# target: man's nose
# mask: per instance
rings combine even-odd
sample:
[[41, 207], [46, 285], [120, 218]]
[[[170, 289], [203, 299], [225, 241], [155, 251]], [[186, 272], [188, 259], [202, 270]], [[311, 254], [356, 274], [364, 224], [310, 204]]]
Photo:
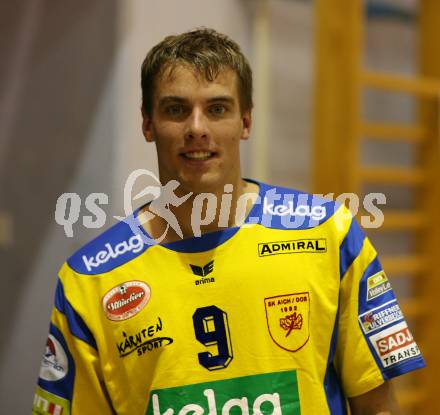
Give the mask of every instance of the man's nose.
[[187, 120], [187, 127], [185, 137], [187, 139], [206, 138], [208, 135], [208, 130], [207, 119], [202, 109], [198, 108], [194, 108], [190, 116]]

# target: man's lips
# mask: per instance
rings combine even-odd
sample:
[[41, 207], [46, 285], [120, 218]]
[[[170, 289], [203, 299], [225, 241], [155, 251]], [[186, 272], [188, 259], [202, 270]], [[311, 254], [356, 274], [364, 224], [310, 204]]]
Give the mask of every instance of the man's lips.
[[191, 150], [189, 151], [182, 152], [181, 151], [180, 156], [187, 160], [194, 161], [205, 161], [214, 158], [217, 154], [218, 153], [208, 150]]

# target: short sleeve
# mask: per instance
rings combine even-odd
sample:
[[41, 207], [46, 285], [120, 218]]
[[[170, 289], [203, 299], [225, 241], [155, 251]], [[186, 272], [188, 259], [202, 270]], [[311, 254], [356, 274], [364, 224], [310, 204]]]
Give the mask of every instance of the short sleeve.
[[95, 339], [82, 318], [71, 305], [64, 293], [62, 281], [58, 280], [54, 303], [45, 351], [43, 356], [33, 404], [33, 414], [58, 414], [67, 415], [71, 413], [78, 414], [114, 414], [105, 389]]
[[335, 356], [335, 364], [346, 396], [351, 397], [366, 393], [391, 378], [425, 366], [421, 353], [406, 322], [387, 276], [384, 271], [375, 250], [355, 219], [351, 218], [346, 234], [340, 246], [340, 273], [341, 277], [338, 333]]

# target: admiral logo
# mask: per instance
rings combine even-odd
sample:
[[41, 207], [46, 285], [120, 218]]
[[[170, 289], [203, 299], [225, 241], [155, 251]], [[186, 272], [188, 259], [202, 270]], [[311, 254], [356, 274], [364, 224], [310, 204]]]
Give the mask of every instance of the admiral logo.
[[391, 285], [387, 277], [384, 272], [385, 271], [381, 271], [374, 275], [369, 277], [367, 281], [367, 301], [369, 301], [380, 296], [386, 292], [392, 290]]
[[102, 300], [102, 305], [108, 319], [116, 321], [126, 320], [136, 315], [143, 309], [150, 299], [151, 293], [149, 286], [143, 282], [139, 281], [129, 281], [113, 288], [105, 294]]
[[295, 216], [310, 217], [314, 220], [321, 220], [325, 218], [326, 214], [326, 208], [323, 206], [315, 206], [311, 207], [307, 205], [299, 205], [294, 208], [293, 201], [288, 201], [287, 204], [288, 205], [282, 204], [274, 206], [274, 203], [268, 203], [268, 200], [265, 196], [263, 203], [263, 214], [268, 214], [278, 216], [284, 216], [288, 215]]
[[49, 381], [56, 381], [60, 380], [66, 376], [68, 372], [68, 360], [67, 355], [62, 345], [53, 335], [49, 334], [46, 345], [46, 347], [41, 366], [40, 371], [39, 377], [44, 380]]
[[169, 345], [173, 343], [173, 339], [168, 337], [153, 337], [158, 333], [162, 331], [163, 327], [160, 317], [158, 317], [157, 323], [149, 326], [139, 331], [133, 335], [128, 335], [124, 332], [122, 332], [124, 339], [116, 344], [120, 358], [125, 357], [136, 351], [138, 356], [141, 356], [147, 352], [153, 351]]
[[363, 330], [365, 334], [372, 332], [385, 327], [393, 323], [403, 319], [403, 315], [399, 306], [396, 300], [391, 301], [362, 314], [359, 317], [359, 321]]
[[82, 257], [84, 264], [89, 272], [103, 264], [107, 263], [110, 259], [114, 259], [128, 252], [138, 253], [143, 249], [144, 243], [141, 235], [134, 235], [127, 240], [129, 241], [123, 241], [113, 246], [109, 242], [104, 245], [106, 249], [100, 251], [94, 256], [88, 257], [84, 254]]
[[265, 300], [266, 315], [269, 333], [273, 341], [280, 347], [286, 350], [294, 352], [303, 347], [307, 342], [309, 338], [309, 327], [310, 299], [308, 291], [300, 293], [296, 293], [267, 298]]
[[370, 339], [385, 368], [415, 357], [420, 355], [420, 351], [411, 334], [405, 322], [403, 322], [371, 336]]
[[33, 403], [33, 414], [44, 415], [70, 415], [70, 406], [67, 400], [46, 391], [39, 387], [37, 387]]
[[258, 253], [260, 257], [281, 254], [304, 253], [320, 253], [327, 252], [327, 248], [326, 239], [321, 238], [319, 239], [301, 239], [297, 240], [262, 243], [258, 243]]
[[214, 260], [212, 260], [202, 267], [196, 265], [190, 264], [190, 266], [194, 275], [197, 275], [203, 277], [200, 279], [195, 280], [195, 285], [200, 285], [215, 282], [215, 278], [213, 277], [208, 277], [206, 276], [212, 272], [213, 272]]

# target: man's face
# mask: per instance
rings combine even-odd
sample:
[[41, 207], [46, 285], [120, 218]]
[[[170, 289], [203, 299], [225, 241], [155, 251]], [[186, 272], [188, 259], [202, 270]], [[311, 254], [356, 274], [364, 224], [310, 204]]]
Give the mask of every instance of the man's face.
[[143, 133], [148, 141], [156, 141], [160, 177], [163, 184], [172, 179], [177, 180], [185, 191], [192, 191], [196, 193], [222, 191], [225, 183], [237, 184], [240, 179], [240, 155], [239, 150], [240, 140], [249, 138], [251, 119], [250, 111], [242, 113], [240, 107], [236, 73], [231, 70], [221, 71], [215, 80], [210, 82], [187, 66], [177, 66], [171, 72], [168, 68], [156, 81], [151, 118], [144, 113], [143, 124]]

